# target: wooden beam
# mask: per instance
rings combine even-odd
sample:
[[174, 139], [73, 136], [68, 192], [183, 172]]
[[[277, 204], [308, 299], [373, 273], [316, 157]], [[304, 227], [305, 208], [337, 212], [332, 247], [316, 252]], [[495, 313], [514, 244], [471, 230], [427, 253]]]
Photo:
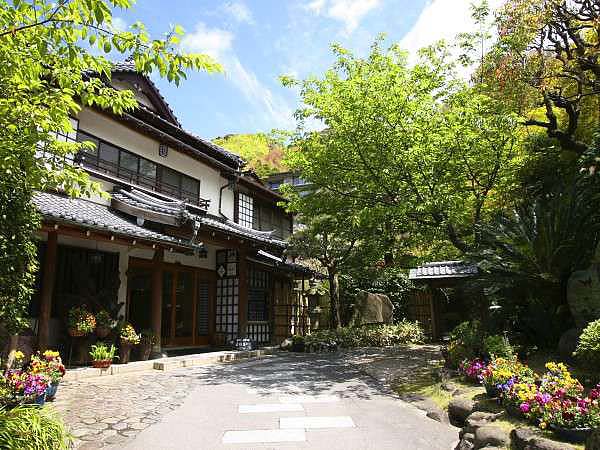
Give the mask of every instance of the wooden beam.
[[161, 353], [161, 344], [162, 306], [163, 276], [162, 267], [164, 252], [160, 247], [156, 249], [153, 260], [152, 273], [151, 309], [151, 319], [152, 329], [158, 338], [158, 343], [153, 348], [153, 352]]
[[43, 269], [42, 287], [38, 328], [38, 346], [41, 351], [46, 350], [49, 342], [49, 329], [52, 306], [52, 300], [54, 288], [57, 262], [57, 231], [49, 231]]
[[238, 250], [238, 256], [239, 260], [238, 265], [239, 289], [238, 308], [239, 332], [239, 337], [246, 337], [248, 308], [248, 285], [249, 281], [248, 276], [248, 266], [246, 258], [246, 251], [243, 247]]

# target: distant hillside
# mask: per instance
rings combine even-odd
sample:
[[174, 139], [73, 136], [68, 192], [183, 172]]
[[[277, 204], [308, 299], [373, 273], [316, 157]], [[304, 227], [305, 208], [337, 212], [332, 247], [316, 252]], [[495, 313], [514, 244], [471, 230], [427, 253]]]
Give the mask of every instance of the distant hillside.
[[261, 178], [277, 172], [282, 172], [287, 170], [282, 162], [285, 147], [276, 137], [263, 133], [257, 133], [255, 134], [231, 134], [213, 139], [214, 143], [228, 150], [241, 156], [248, 163], [246, 168], [252, 168]]

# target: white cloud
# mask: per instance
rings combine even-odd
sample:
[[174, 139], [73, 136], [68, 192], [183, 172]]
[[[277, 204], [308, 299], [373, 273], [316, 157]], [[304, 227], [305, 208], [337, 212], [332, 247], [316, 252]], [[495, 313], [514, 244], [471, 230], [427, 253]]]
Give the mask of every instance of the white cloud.
[[313, 0], [306, 5], [306, 9], [318, 15], [322, 14], [330, 18], [338, 21], [344, 24], [346, 34], [350, 34], [359, 26], [362, 19], [372, 10], [380, 5], [380, 0]]
[[226, 77], [254, 108], [254, 114], [267, 119], [270, 128], [288, 128], [294, 124], [292, 115], [293, 111], [284, 99], [276, 95], [265, 85], [259, 80], [253, 72], [245, 68], [235, 53], [233, 46], [234, 35], [228, 31], [217, 28], [209, 28], [203, 23], [198, 23], [194, 32], [183, 36], [182, 47], [185, 51], [206, 53], [215, 58], [225, 69]]
[[227, 2], [223, 7], [226, 13], [233, 17], [237, 22], [243, 23], [254, 24], [254, 19], [252, 13], [248, 7], [244, 3], [240, 2]]
[[[409, 51], [411, 55], [411, 60], [414, 60], [418, 50], [442, 39], [450, 41], [459, 33], [464, 32], [471, 32], [476, 30], [476, 25], [472, 19], [470, 7], [472, 0], [431, 0], [424, 9], [412, 28], [403, 38], [400, 43], [402, 48]], [[489, 0], [490, 8], [495, 9], [503, 3], [503, 0]]]
[[204, 53], [208, 54], [216, 59], [219, 59], [231, 50], [234, 35], [229, 31], [216, 28], [209, 28], [203, 23], [199, 21], [194, 32], [184, 35], [182, 42], [182, 46], [186, 51], [193, 52]]
[[306, 7], [307, 9], [313, 12], [318, 15], [319, 14], [320, 14], [322, 10], [325, 5], [325, 0], [314, 0], [307, 4]]
[[125, 31], [128, 29], [128, 25], [126, 21], [120, 17], [114, 17], [113, 15], [112, 20], [112, 28], [116, 31]]

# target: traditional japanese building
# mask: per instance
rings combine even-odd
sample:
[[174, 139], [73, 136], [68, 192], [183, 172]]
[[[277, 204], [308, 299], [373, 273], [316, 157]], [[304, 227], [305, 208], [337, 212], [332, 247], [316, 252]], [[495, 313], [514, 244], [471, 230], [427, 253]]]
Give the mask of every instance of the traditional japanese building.
[[84, 304], [93, 311], [104, 309], [131, 322], [137, 330], [150, 329], [160, 335], [163, 348], [227, 344], [238, 337], [248, 337], [257, 345], [279, 341], [293, 333], [303, 332], [306, 326], [306, 300], [302, 290], [311, 273], [303, 267], [286, 261], [283, 252], [292, 229], [292, 217], [277, 204], [284, 199], [252, 174], [244, 171], [244, 162], [239, 156], [184, 130], [171, 109], [150, 79], [137, 73], [132, 63], [115, 64], [111, 83], [116, 88], [134, 90], [140, 105], [136, 110], [117, 116], [101, 109], [85, 108], [72, 121], [76, 132], [59, 138], [91, 143], [71, 163], [81, 165], [109, 195], [89, 198], [70, 198], [61, 192], [38, 192], [34, 200], [43, 218], [43, 226], [39, 233], [40, 270], [37, 289], [31, 305], [32, 322], [42, 347], [63, 345], [67, 339], [66, 318], [70, 307]]

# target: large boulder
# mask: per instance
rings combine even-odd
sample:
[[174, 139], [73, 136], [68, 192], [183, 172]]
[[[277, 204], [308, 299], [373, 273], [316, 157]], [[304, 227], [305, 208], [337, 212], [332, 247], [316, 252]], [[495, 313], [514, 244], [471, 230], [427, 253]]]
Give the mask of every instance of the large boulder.
[[580, 333], [581, 335], [581, 330], [576, 328], [571, 328], [562, 334], [559, 340], [557, 350], [562, 359], [568, 360], [572, 358], [573, 352], [575, 351], [578, 344]]
[[448, 406], [448, 414], [450, 423], [458, 427], [463, 427], [467, 418], [471, 415], [475, 406], [475, 402], [470, 399], [462, 397], [454, 397], [450, 402]]
[[499, 447], [507, 447], [510, 442], [510, 437], [508, 432], [499, 427], [491, 425], [486, 425], [479, 428], [475, 431], [475, 448], [480, 449], [488, 446]]
[[600, 430], [596, 430], [587, 440], [585, 446], [585, 450], [600, 450]]
[[354, 312], [352, 320], [353, 325], [357, 326], [371, 324], [390, 324], [393, 320], [393, 312], [394, 306], [387, 295], [370, 293], [363, 291], [359, 291], [356, 298], [354, 308]]
[[570, 310], [575, 322], [576, 327], [581, 329], [585, 327], [589, 322], [600, 318], [600, 265], [597, 260], [588, 269], [577, 271], [572, 274], [568, 281], [567, 290], [567, 298]]
[[516, 428], [512, 430], [510, 435], [512, 448], [515, 450], [575, 450], [573, 446], [565, 443], [556, 441], [542, 437], [538, 432], [528, 428]]

